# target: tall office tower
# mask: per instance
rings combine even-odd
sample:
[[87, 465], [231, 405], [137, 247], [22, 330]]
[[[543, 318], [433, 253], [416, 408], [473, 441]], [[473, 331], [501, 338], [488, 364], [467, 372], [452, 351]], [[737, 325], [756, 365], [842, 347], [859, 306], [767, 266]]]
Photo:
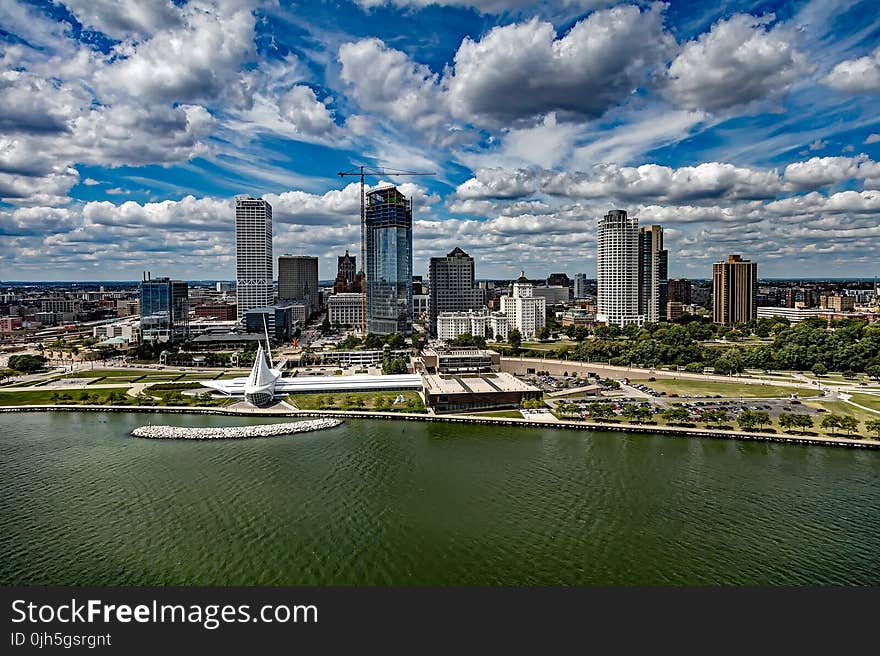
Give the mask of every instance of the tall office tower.
[[390, 186], [371, 191], [366, 194], [365, 219], [365, 248], [366, 332], [380, 335], [396, 333], [412, 334], [413, 312], [412, 285], [412, 203], [396, 187]]
[[500, 303], [502, 312], [506, 315], [509, 329], [517, 329], [523, 339], [532, 339], [535, 335], [546, 323], [546, 298], [534, 296], [532, 283], [521, 272], [521, 276], [513, 283], [511, 296], [503, 296]]
[[713, 319], [715, 323], [728, 325], [750, 321], [757, 318], [757, 263], [742, 259], [740, 255], [730, 255], [726, 262], [713, 263]]
[[318, 280], [318, 258], [314, 256], [295, 256], [287, 254], [278, 257], [278, 294], [279, 300], [288, 301], [293, 300], [307, 302], [309, 314], [314, 314], [320, 309]]
[[668, 301], [680, 303], [684, 305], [691, 305], [691, 283], [689, 279], [670, 279], [668, 282]]
[[575, 299], [584, 298], [587, 296], [586, 273], [576, 273], [574, 279], [573, 292], [573, 296]]
[[460, 312], [482, 308], [484, 304], [484, 291], [474, 286], [474, 259], [457, 246], [444, 257], [430, 257], [429, 268], [430, 292], [428, 303], [428, 319], [429, 329], [432, 335], [437, 335], [437, 318], [441, 312]]
[[656, 225], [641, 227], [639, 234], [638, 264], [639, 278], [639, 315], [643, 316], [645, 321], [652, 322], [665, 321], [667, 317], [667, 281], [668, 253], [663, 248], [663, 233], [662, 226]]
[[349, 254], [347, 249], [344, 256], [338, 256], [338, 265], [337, 282], [344, 282], [346, 288], [341, 292], [351, 292], [360, 291], [355, 289], [357, 273], [356, 261], [356, 257]]
[[612, 210], [598, 221], [597, 246], [597, 321], [622, 326], [633, 323], [641, 324], [644, 319], [639, 314], [639, 259], [638, 252], [639, 241], [638, 218], [628, 217], [626, 212], [621, 210]]
[[187, 282], [166, 278], [148, 278], [146, 274], [139, 287], [139, 300], [141, 327], [141, 338], [143, 342], [172, 342], [186, 340], [189, 335], [188, 319], [189, 307]]
[[237, 316], [240, 321], [248, 310], [272, 305], [273, 299], [272, 207], [267, 201], [252, 198], [246, 195], [240, 195], [235, 197], [236, 205], [236, 278]]

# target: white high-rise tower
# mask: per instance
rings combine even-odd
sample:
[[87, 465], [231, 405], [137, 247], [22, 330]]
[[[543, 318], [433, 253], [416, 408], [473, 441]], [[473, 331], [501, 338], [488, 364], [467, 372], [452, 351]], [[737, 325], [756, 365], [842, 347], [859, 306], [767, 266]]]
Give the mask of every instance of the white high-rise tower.
[[598, 221], [597, 247], [597, 321], [622, 326], [633, 323], [641, 325], [645, 319], [638, 314], [639, 305], [639, 258], [638, 254], [639, 238], [638, 218], [628, 217], [626, 212], [621, 210], [612, 210]]
[[248, 310], [268, 306], [273, 303], [272, 207], [267, 201], [242, 195], [236, 197], [236, 256], [237, 314], [239, 321]]

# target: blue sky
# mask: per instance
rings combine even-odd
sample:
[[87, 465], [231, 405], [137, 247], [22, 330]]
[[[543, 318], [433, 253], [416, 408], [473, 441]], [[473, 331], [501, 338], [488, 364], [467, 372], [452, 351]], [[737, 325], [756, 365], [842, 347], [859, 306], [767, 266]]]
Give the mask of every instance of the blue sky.
[[534, 279], [555, 271], [595, 273], [595, 223], [610, 208], [620, 208], [664, 226], [672, 276], [708, 277], [711, 262], [735, 251], [759, 262], [759, 276], [870, 276], [880, 273], [880, 22], [875, 1], [613, 3], [600, 0], [361, 0], [357, 2], [69, 0], [5, 1], [0, 14], [0, 280], [137, 279], [142, 270], [188, 278], [234, 278], [232, 195], [246, 193], [267, 198], [275, 210], [275, 252], [318, 254], [323, 278], [333, 278], [336, 254], [357, 249], [358, 188], [335, 174], [359, 164], [437, 173], [432, 177], [371, 179], [372, 184], [394, 182], [415, 199], [414, 271], [422, 274], [428, 258], [460, 246], [477, 258], [477, 277], [515, 277], [522, 268]]

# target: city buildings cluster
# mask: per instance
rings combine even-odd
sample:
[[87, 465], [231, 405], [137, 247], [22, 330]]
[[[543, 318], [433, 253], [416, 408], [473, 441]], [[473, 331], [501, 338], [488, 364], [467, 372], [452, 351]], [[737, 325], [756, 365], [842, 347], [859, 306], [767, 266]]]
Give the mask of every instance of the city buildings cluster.
[[277, 343], [295, 342], [310, 320], [324, 315], [328, 323], [360, 335], [412, 335], [415, 323], [423, 324], [429, 336], [448, 343], [466, 334], [484, 340], [506, 341], [514, 330], [525, 340], [541, 336], [550, 317], [563, 328], [591, 328], [598, 324], [628, 325], [673, 320], [685, 314], [708, 314], [715, 323], [732, 325], [774, 315], [795, 322], [814, 317], [855, 316], [875, 320], [880, 289], [875, 285], [850, 286], [829, 282], [782, 281], [758, 283], [758, 263], [734, 253], [713, 265], [710, 280], [668, 279], [670, 260], [662, 225], [639, 226], [638, 218], [616, 208], [597, 220], [596, 280], [583, 273], [556, 272], [533, 282], [522, 272], [515, 281], [476, 280], [476, 261], [461, 246], [429, 259], [425, 277], [413, 274], [413, 202], [392, 185], [369, 191], [365, 197], [363, 262], [347, 251], [336, 258], [337, 271], [331, 285], [320, 286], [318, 256], [281, 254], [274, 271], [272, 208], [268, 201], [244, 195], [235, 197], [235, 281], [206, 286], [144, 273], [137, 288], [87, 289], [44, 287], [0, 293], [0, 337], [28, 333], [50, 336], [87, 329], [99, 344], [123, 348], [132, 344], [188, 341], [193, 349], [237, 348], [258, 343], [266, 334]]

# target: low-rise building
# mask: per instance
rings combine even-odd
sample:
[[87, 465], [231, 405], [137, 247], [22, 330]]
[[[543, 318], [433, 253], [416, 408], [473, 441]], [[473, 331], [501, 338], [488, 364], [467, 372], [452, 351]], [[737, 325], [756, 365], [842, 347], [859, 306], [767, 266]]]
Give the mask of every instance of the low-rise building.
[[208, 317], [220, 320], [235, 320], [237, 317], [237, 305], [234, 303], [228, 303], [209, 301], [195, 307], [195, 315], [198, 317]]
[[496, 409], [517, 407], [527, 399], [540, 399], [544, 395], [541, 390], [522, 381], [511, 374], [500, 372], [476, 375], [429, 374], [423, 375], [424, 385], [425, 402], [437, 413]]
[[574, 326], [592, 328], [595, 324], [595, 315], [582, 308], [571, 308], [562, 313], [561, 324], [563, 327]]
[[443, 341], [451, 341], [462, 335], [467, 334], [483, 338], [491, 337], [497, 340], [506, 340], [508, 331], [506, 314], [498, 312], [491, 312], [486, 308], [460, 312], [441, 312], [437, 318], [437, 338]]
[[441, 373], [446, 374], [481, 373], [496, 371], [500, 368], [500, 355], [497, 351], [472, 348], [425, 348], [421, 354], [421, 365], [428, 374]]
[[120, 338], [129, 343], [139, 342], [141, 337], [141, 328], [139, 320], [127, 320], [98, 325], [93, 328], [93, 337], [104, 340], [112, 338]]
[[779, 317], [787, 319], [791, 324], [798, 323], [809, 318], [819, 317], [822, 312], [820, 308], [799, 308], [777, 307], [757, 307], [757, 319]]
[[359, 328], [362, 324], [363, 312], [363, 296], [359, 293], [340, 293], [329, 296], [328, 303], [328, 320], [333, 325], [351, 326]]

